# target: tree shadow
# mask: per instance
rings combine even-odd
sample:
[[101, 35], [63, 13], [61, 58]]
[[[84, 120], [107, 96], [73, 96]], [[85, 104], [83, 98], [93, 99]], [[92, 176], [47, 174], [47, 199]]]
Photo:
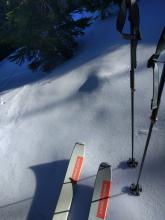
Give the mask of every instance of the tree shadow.
[[[87, 95], [89, 95], [101, 86], [106, 82], [97, 76], [96, 70], [88, 73], [89, 76], [86, 82], [77, 90], [76, 90], [74, 94], [72, 94], [68, 97], [61, 100], [55, 101], [48, 103], [45, 105], [38, 106], [36, 109], [32, 108], [28, 110], [25, 111], [21, 116], [21, 120], [24, 120], [30, 117], [34, 117], [36, 115], [43, 114], [47, 112], [51, 111], [58, 107], [61, 107], [68, 104], [73, 102], [82, 100], [83, 102], [82, 94]], [[114, 75], [110, 77], [111, 83], [115, 82], [116, 80], [121, 79], [127, 76], [128, 76], [128, 72], [124, 71], [119, 74], [115, 75]], [[105, 117], [106, 113], [107, 112], [104, 111], [100, 112], [100, 115], [97, 115], [97, 119], [101, 117], [103, 117]], [[14, 117], [9, 119], [9, 122], [13, 121]], [[103, 118], [101, 118], [100, 122], [101, 124], [102, 119]], [[50, 83], [45, 81], [44, 83]], [[48, 76], [48, 78], [50, 77], [52, 76]]]
[[46, 74], [42, 72], [37, 72], [35, 73], [29, 70], [23, 66], [21, 67], [17, 66], [17, 68], [14, 67], [14, 64], [10, 64], [10, 63], [8, 60], [3, 67], [1, 66], [2, 70], [0, 70], [1, 74], [0, 81], [0, 92], [6, 92], [9, 90], [18, 88], [28, 84], [34, 83], [41, 80], [45, 78]]
[[96, 75], [93, 73], [90, 75], [89, 76], [85, 83], [79, 88], [79, 92], [90, 93], [91, 93], [99, 87], [100, 83], [99, 79], [98, 79], [97, 75]]

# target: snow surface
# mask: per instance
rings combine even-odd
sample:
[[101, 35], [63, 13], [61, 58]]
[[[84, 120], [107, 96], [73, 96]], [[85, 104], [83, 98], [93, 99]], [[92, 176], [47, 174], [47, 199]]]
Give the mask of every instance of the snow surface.
[[[107, 219], [116, 220], [165, 220], [165, 174], [164, 170], [165, 164], [165, 110], [165, 93], [163, 94], [158, 123], [154, 128], [141, 182], [143, 188], [143, 192], [140, 197], [129, 196], [127, 190], [131, 183], [136, 181], [138, 169], [127, 169], [125, 162], [131, 154], [131, 144], [130, 133], [131, 126], [130, 119], [129, 52], [129, 42], [121, 39], [120, 35], [115, 29], [116, 17], [97, 22], [88, 29], [86, 35], [80, 39], [80, 49], [74, 58], [57, 68], [52, 74], [34, 73], [27, 69], [26, 65], [20, 67], [7, 61], [0, 62], [0, 89], [1, 93], [0, 104], [0, 220], [49, 220], [56, 205], [62, 181], [65, 174], [66, 167], [75, 142], [83, 142], [86, 146], [86, 159], [80, 183], [75, 188], [75, 196], [69, 220], [86, 220], [88, 215], [95, 177], [99, 164], [103, 161], [110, 163], [113, 168], [113, 180], [111, 201]], [[136, 89], [135, 100], [136, 114], [135, 129], [136, 157], [140, 162], [150, 121], [150, 102], [152, 94], [152, 71], [146, 68], [147, 59], [151, 56], [154, 51], [165, 21], [165, 0], [145, 1], [140, 2], [142, 35], [143, 39], [140, 43], [138, 49], [138, 67], [136, 73]]]

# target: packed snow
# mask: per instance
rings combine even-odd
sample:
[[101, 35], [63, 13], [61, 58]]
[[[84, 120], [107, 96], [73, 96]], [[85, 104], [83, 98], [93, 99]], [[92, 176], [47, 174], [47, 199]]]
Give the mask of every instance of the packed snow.
[[[159, 120], [154, 128], [141, 181], [143, 192], [140, 197], [135, 197], [128, 194], [128, 188], [132, 182], [136, 181], [138, 169], [128, 169], [125, 162], [131, 155], [130, 87], [129, 83], [130, 55], [129, 42], [122, 39], [119, 33], [115, 30], [116, 17], [112, 17], [103, 21], [97, 21], [86, 31], [86, 35], [79, 40], [80, 47], [75, 57], [58, 67], [50, 74], [38, 72], [34, 73], [27, 68], [26, 64], [21, 67], [6, 60], [0, 63], [0, 185], [0, 220], [50, 220], [56, 205], [68, 162], [75, 142], [84, 142], [86, 147], [86, 158], [80, 182], [74, 188], [75, 194], [69, 218], [71, 220], [87, 220], [88, 216], [95, 178], [99, 164], [104, 161], [112, 165], [113, 176], [111, 197], [107, 220], [165, 220], [165, 174], [164, 170], [165, 164], [165, 110], [165, 90], [163, 95], [159, 115]], [[135, 114], [135, 156], [140, 163], [150, 122], [150, 102], [152, 95], [152, 71], [146, 68], [147, 61], [154, 51], [165, 21], [165, 0], [149, 1], [140, 0], [142, 42], [140, 41], [138, 47], [138, 65], [136, 73]]]

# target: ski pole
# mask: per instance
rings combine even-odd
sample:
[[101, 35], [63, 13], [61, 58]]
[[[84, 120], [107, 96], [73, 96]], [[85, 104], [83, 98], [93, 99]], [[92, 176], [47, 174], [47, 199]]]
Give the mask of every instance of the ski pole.
[[[131, 140], [132, 146], [132, 156], [127, 162], [128, 166], [132, 168], [137, 167], [138, 163], [135, 159], [134, 156], [134, 102], [135, 84], [135, 77], [136, 59], [136, 44], [137, 46], [136, 40], [132, 39], [131, 38], [130, 43], [131, 65], [130, 76], [130, 80], [131, 98], [131, 132], [132, 142]], [[131, 36], [135, 35], [134, 34], [134, 26], [130, 19], [130, 24]]]
[[142, 188], [139, 184], [139, 183], [143, 169], [146, 156], [149, 144], [151, 137], [153, 127], [157, 120], [157, 117], [160, 105], [161, 98], [164, 86], [165, 80], [165, 63], [163, 69], [163, 70], [160, 82], [158, 98], [158, 107], [152, 111], [151, 120], [151, 122], [146, 143], [142, 159], [139, 172], [137, 182], [135, 185], [134, 183], [130, 186], [130, 190], [132, 194], [136, 195], [140, 195], [140, 192], [142, 192]]
[[152, 55], [148, 62], [148, 66], [149, 68], [152, 67], [153, 69], [153, 96], [151, 106], [152, 109], [151, 122], [146, 142], [142, 159], [138, 176], [136, 185], [134, 183], [130, 186], [130, 190], [132, 194], [136, 195], [140, 195], [140, 192], [142, 192], [142, 188], [139, 184], [139, 183], [142, 173], [147, 152], [150, 141], [153, 128], [153, 127], [157, 120], [157, 117], [161, 101], [162, 94], [165, 82], [165, 63], [163, 62], [164, 64], [160, 81], [159, 83], [159, 73], [158, 69], [157, 62], [161, 62], [157, 60], [159, 57], [161, 53], [161, 52], [165, 50], [165, 28], [164, 28], [158, 43], [155, 54]]
[[[117, 21], [117, 29], [122, 35], [124, 39], [130, 40], [130, 60], [131, 64], [130, 77], [131, 98], [131, 141], [132, 149], [131, 147], [132, 152], [131, 157], [127, 162], [127, 163], [130, 168], [134, 168], [137, 167], [138, 163], [134, 157], [134, 103], [135, 83], [135, 70], [137, 65], [136, 62], [136, 52], [138, 40], [141, 40], [140, 32], [139, 27], [140, 16], [139, 15], [139, 8], [137, 2], [134, 0], [123, 0], [121, 4], [121, 5]], [[130, 32], [131, 33], [123, 33], [123, 30], [126, 18], [127, 10], [129, 11]]]

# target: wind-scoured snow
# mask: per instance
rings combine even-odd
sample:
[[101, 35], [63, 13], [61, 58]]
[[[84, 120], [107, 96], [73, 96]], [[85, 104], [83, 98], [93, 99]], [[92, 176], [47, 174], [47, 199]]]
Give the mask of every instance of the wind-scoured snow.
[[[50, 74], [34, 73], [27, 69], [26, 65], [21, 67], [7, 61], [0, 62], [0, 176], [0, 220], [50, 220], [56, 204], [69, 159], [75, 142], [84, 142], [86, 147], [86, 158], [80, 182], [74, 187], [75, 194], [69, 220], [87, 220], [89, 211], [95, 177], [98, 168], [101, 162], [107, 162], [111, 164], [113, 169], [113, 177], [111, 197], [107, 220], [165, 220], [165, 174], [164, 170], [165, 164], [165, 90], [163, 95], [159, 115], [159, 120], [154, 128], [149, 148], [141, 181], [143, 192], [140, 197], [136, 197], [128, 195], [128, 188], [132, 182], [136, 181], [138, 169], [127, 169], [125, 162], [131, 155], [130, 86], [129, 84], [130, 54], [129, 42], [122, 39], [119, 33], [115, 30], [116, 16], [104, 21], [98, 21], [89, 28], [85, 36], [80, 39], [80, 48], [75, 57], [60, 66]], [[140, 163], [150, 122], [150, 101], [152, 97], [152, 70], [146, 68], [147, 61], [154, 51], [165, 22], [165, 4], [164, 0], [156, 1], [140, 1], [142, 41], [138, 44], [138, 65], [136, 73], [135, 114], [135, 156]]]

